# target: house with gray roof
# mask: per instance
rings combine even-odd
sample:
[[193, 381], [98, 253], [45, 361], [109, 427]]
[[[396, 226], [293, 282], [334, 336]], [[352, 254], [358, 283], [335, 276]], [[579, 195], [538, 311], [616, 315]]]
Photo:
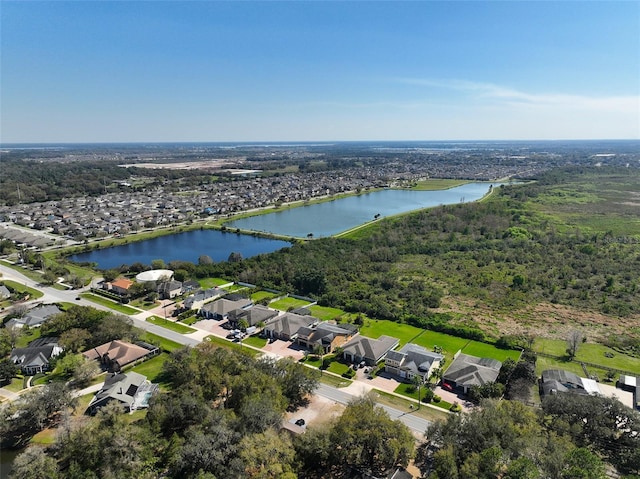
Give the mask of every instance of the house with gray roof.
[[54, 304], [50, 304], [46, 305], [42, 304], [28, 311], [24, 316], [17, 318], [13, 318], [7, 322], [7, 326], [14, 326], [20, 328], [25, 326], [34, 327], [38, 327], [40, 326], [54, 315], [61, 313], [61, 310]]
[[325, 322], [321, 322], [316, 325], [300, 328], [296, 341], [300, 345], [312, 351], [317, 345], [322, 346], [325, 354], [333, 351], [336, 347], [340, 347], [350, 340], [358, 332], [356, 326], [348, 324], [342, 325]]
[[188, 310], [191, 309], [199, 310], [204, 304], [222, 296], [227, 293], [224, 289], [218, 288], [212, 288], [210, 289], [198, 291], [192, 295], [186, 298], [183, 303], [184, 308]]
[[259, 304], [258, 304], [248, 308], [240, 309], [236, 309], [228, 313], [228, 320], [229, 326], [233, 329], [238, 329], [238, 323], [243, 319], [247, 321], [248, 327], [256, 326], [260, 323], [266, 323], [273, 318], [279, 315], [280, 312]]
[[399, 377], [404, 380], [413, 380], [414, 377], [420, 377], [423, 382], [427, 381], [434, 370], [439, 367], [443, 358], [442, 354], [431, 352], [420, 346], [408, 343], [398, 351], [389, 351], [386, 356], [385, 361], [385, 371]]
[[481, 386], [488, 383], [495, 382], [498, 376], [502, 363], [494, 359], [488, 358], [481, 358], [464, 354], [458, 352], [454, 357], [453, 361], [449, 367], [443, 375], [442, 381], [453, 389], [460, 389], [465, 395], [472, 386]]
[[161, 299], [172, 299], [178, 296], [182, 293], [183, 287], [182, 282], [173, 280], [168, 281], [160, 282], [157, 287], [157, 291], [159, 294]]
[[592, 379], [580, 377], [573, 373], [568, 371], [556, 369], [542, 371], [540, 383], [541, 394], [545, 395], [561, 393], [586, 394], [600, 394], [600, 389], [596, 381]]
[[355, 363], [360, 363], [364, 361], [368, 366], [374, 366], [387, 355], [387, 353], [397, 347], [400, 341], [397, 338], [382, 335], [378, 339], [374, 339], [363, 336], [356, 336], [346, 343], [343, 347], [343, 357], [348, 361]]
[[235, 310], [248, 308], [253, 304], [251, 300], [244, 298], [235, 301], [223, 298], [204, 305], [200, 310], [200, 314], [206, 319], [223, 320], [228, 319], [229, 313]]
[[158, 386], [147, 381], [146, 377], [140, 374], [133, 372], [125, 373], [112, 373], [106, 380], [102, 387], [96, 394], [90, 403], [86, 412], [92, 415], [96, 413], [101, 408], [114, 401], [123, 405], [125, 412], [131, 412], [135, 410], [148, 407], [149, 399], [158, 392]]
[[263, 331], [266, 336], [271, 338], [292, 341], [296, 339], [301, 328], [309, 327], [318, 323], [318, 319], [312, 316], [299, 315], [289, 312], [275, 317], [265, 324]]
[[32, 341], [26, 348], [16, 348], [11, 351], [10, 355], [10, 359], [14, 364], [18, 365], [25, 375], [33, 375], [47, 371], [49, 369], [50, 361], [62, 353], [63, 348], [57, 344], [58, 338], [52, 337], [43, 337]]
[[6, 299], [10, 297], [11, 296], [11, 292], [9, 290], [4, 284], [0, 285], [0, 299]]

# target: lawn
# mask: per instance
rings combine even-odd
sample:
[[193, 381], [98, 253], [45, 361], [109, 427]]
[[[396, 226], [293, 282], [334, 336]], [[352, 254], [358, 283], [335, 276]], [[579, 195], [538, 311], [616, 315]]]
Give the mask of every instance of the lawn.
[[215, 345], [226, 349], [230, 349], [243, 352], [243, 353], [254, 357], [262, 354], [261, 352], [252, 348], [247, 347], [243, 347], [241, 343], [237, 343], [233, 342], [220, 338], [216, 336], [211, 335], [204, 337], [205, 341], [215, 344]]
[[131, 301], [131, 305], [137, 308], [143, 309], [144, 310], [148, 310], [152, 309], [160, 304], [161, 303], [153, 301], [155, 302], [148, 301], [143, 298], [139, 299], [138, 299]]
[[265, 299], [269, 299], [269, 300], [278, 296], [279, 296], [279, 294], [266, 291], [256, 291], [251, 295], [251, 299], [254, 303], [258, 303], [260, 301]]
[[461, 350], [465, 354], [480, 357], [492, 358], [502, 362], [506, 359], [510, 358], [516, 361], [520, 358], [520, 351], [503, 349], [498, 348], [490, 344], [475, 341], [471, 341]]
[[367, 320], [360, 330], [360, 334], [364, 336], [376, 339], [383, 335], [391, 336], [400, 340], [400, 346], [412, 341], [425, 331], [416, 327], [386, 320], [375, 320]]
[[349, 368], [349, 365], [346, 364], [338, 361], [339, 360], [335, 360], [330, 363], [328, 368], [327, 371], [340, 375], [344, 374]]
[[334, 320], [340, 319], [345, 313], [342, 309], [328, 307], [322, 306], [314, 305], [309, 308], [311, 312], [311, 315], [323, 321]]
[[269, 306], [273, 308], [277, 309], [281, 311], [287, 311], [291, 309], [296, 309], [302, 307], [308, 306], [310, 302], [290, 297], [286, 297], [273, 302]]
[[320, 382], [334, 387], [339, 388], [347, 387], [352, 384], [351, 380], [345, 378], [339, 377], [329, 374], [323, 374], [320, 378]]
[[231, 281], [220, 278], [206, 278], [198, 280], [198, 281], [202, 287], [203, 288], [207, 289], [217, 287], [231, 283], [233, 282]]
[[23, 388], [24, 379], [22, 375], [19, 376], [14, 378], [13, 378], [10, 383], [4, 386], [2, 387], [7, 390], [16, 393], [22, 390]]
[[37, 299], [43, 296], [43, 293], [39, 291], [17, 282], [9, 280], [1, 280], [0, 284], [3, 284], [9, 288], [10, 288], [17, 292], [21, 293], [25, 292], [29, 294], [30, 299]]
[[79, 295], [83, 298], [114, 310], [126, 315], [134, 315], [140, 312], [139, 310], [126, 306], [101, 296], [89, 293], [82, 293]]
[[[602, 367], [602, 369], [617, 369], [640, 375], [640, 359], [621, 353], [601, 344], [591, 343], [583, 343], [578, 348], [574, 362], [578, 363], [581, 361], [592, 363]], [[561, 357], [565, 356], [567, 346], [566, 342], [561, 340], [537, 339], [534, 344], [534, 351], [541, 352]], [[604, 356], [606, 352], [614, 357], [610, 357]]]
[[431, 421], [442, 420], [446, 420], [450, 414], [444, 410], [424, 405], [420, 409], [416, 409], [417, 405], [413, 402], [390, 393], [375, 389], [376, 400], [379, 404], [383, 404], [397, 409], [406, 411], [407, 414], [411, 414]]
[[[583, 369], [578, 361], [571, 361], [559, 360], [538, 355], [536, 365], [536, 373], [539, 377], [543, 371], [549, 369], [559, 369], [568, 371], [573, 373], [580, 377], [584, 377], [585, 375]], [[606, 372], [604, 369], [600, 369], [588, 367], [589, 374], [597, 374], [600, 379], [604, 380]]]
[[162, 389], [165, 390], [169, 387], [170, 383], [163, 378], [162, 369], [163, 364], [169, 357], [168, 353], [164, 352], [142, 363], [137, 365], [129, 370], [144, 375], [150, 382], [159, 384]]
[[58, 431], [57, 428], [47, 428], [37, 433], [33, 436], [29, 442], [30, 444], [34, 444], [42, 446], [47, 446], [55, 443]]
[[[38, 282], [42, 282], [43, 277], [41, 273], [15, 264], [4, 260], [1, 262], [6, 266], [11, 268], [29, 278], [34, 281]], [[37, 297], [39, 297], [43, 294], [39, 294], [41, 295]], [[24, 285], [21, 286], [24, 288]]]
[[435, 346], [441, 347], [445, 356], [451, 359], [455, 353], [468, 345], [470, 341], [467, 339], [429, 330], [425, 330], [419, 337], [416, 338], [411, 342], [426, 348], [428, 351], [433, 351]]
[[155, 316], [150, 317], [145, 320], [148, 322], [176, 332], [182, 334], [189, 334], [197, 331], [196, 330], [178, 322], [171, 321]]
[[263, 348], [266, 344], [268, 339], [264, 338], [259, 337], [261, 336], [256, 335], [252, 335], [244, 339], [243, 342], [246, 346], [247, 345], [257, 348]]
[[147, 342], [151, 344], [158, 345], [163, 351], [168, 352], [172, 352], [180, 349], [184, 347], [182, 344], [170, 340], [149, 332], [145, 332], [140, 339]]
[[32, 341], [39, 338], [41, 336], [41, 332], [40, 328], [30, 328], [26, 331], [23, 331], [17, 340], [16, 344], [16, 348], [24, 348]]

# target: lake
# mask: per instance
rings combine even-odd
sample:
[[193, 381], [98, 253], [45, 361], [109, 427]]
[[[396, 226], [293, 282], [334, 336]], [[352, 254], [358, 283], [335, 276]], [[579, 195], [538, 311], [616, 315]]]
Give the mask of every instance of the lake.
[[124, 264], [131, 264], [138, 262], [149, 265], [154, 259], [162, 259], [167, 263], [174, 260], [182, 260], [197, 263], [199, 256], [204, 255], [210, 256], [215, 262], [226, 261], [232, 252], [239, 252], [245, 258], [265, 253], [270, 253], [279, 249], [290, 246], [288, 242], [214, 230], [196, 230], [187, 232], [179, 233], [94, 251], [74, 255], [69, 258], [75, 262], [96, 262], [100, 269], [107, 269], [116, 268]]
[[434, 206], [475, 201], [480, 199], [490, 191], [491, 183], [469, 183], [451, 189], [430, 191], [390, 189], [353, 196], [320, 203], [316, 203], [273, 213], [241, 219], [227, 223], [228, 227], [256, 231], [267, 232], [285, 236], [304, 238], [311, 234], [315, 237], [332, 236], [373, 220], [375, 215], [389, 216]]
[[[491, 187], [491, 183], [469, 183], [455, 188], [445, 190], [427, 191], [389, 189], [312, 204], [277, 212], [255, 216], [227, 223], [228, 228], [267, 232], [285, 236], [305, 238], [311, 233], [315, 238], [331, 236], [373, 220], [375, 215], [389, 216], [434, 206], [475, 201], [487, 194]], [[227, 260], [231, 252], [239, 252], [245, 258], [265, 253], [269, 253], [290, 245], [288, 242], [214, 230], [194, 230], [75, 255], [69, 258], [76, 262], [96, 262], [100, 269], [116, 268], [124, 264], [130, 265], [137, 262], [149, 265], [154, 259], [162, 259], [167, 263], [173, 260], [181, 260], [197, 263], [199, 255], [207, 255], [217, 262]]]

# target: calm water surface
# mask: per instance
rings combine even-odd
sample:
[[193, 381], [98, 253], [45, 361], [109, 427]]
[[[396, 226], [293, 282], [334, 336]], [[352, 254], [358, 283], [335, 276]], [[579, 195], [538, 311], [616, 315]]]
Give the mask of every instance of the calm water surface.
[[240, 252], [245, 259], [263, 253], [269, 253], [291, 245], [287, 242], [213, 230], [196, 230], [187, 232], [169, 235], [147, 240], [71, 256], [71, 260], [77, 262], [96, 262], [101, 269], [117, 268], [123, 264], [131, 264], [138, 262], [149, 265], [154, 259], [162, 259], [166, 262], [181, 260], [197, 263], [200, 255], [209, 255], [215, 262], [226, 261], [232, 252]]
[[315, 237], [322, 237], [334, 235], [370, 221], [378, 214], [382, 217], [394, 215], [418, 209], [462, 202], [477, 201], [490, 191], [491, 183], [469, 183], [455, 188], [433, 191], [399, 190], [383, 190], [356, 196], [352, 196], [322, 203], [318, 203], [269, 214], [242, 219], [228, 223], [230, 227], [303, 238], [311, 234]]
[[[383, 217], [434, 206], [475, 201], [486, 195], [492, 186], [488, 183], [470, 183], [454, 188], [436, 191], [384, 190], [291, 209], [229, 222], [228, 227], [272, 233], [284, 236], [304, 238], [310, 234], [317, 238], [331, 236], [373, 220], [375, 215]], [[70, 257], [75, 262], [96, 262], [99, 268], [107, 269], [137, 262], [149, 264], [156, 259], [162, 259], [166, 262], [181, 260], [197, 263], [199, 255], [208, 255], [215, 261], [226, 261], [231, 252], [239, 252], [246, 258], [265, 253], [269, 253], [288, 246], [288, 242], [212, 230], [195, 230], [80, 254]]]

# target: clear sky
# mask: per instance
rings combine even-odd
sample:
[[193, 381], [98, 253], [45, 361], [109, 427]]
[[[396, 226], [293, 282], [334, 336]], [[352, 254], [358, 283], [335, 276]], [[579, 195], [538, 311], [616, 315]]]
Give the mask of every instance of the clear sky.
[[45, 2], [1, 0], [0, 5], [1, 29], [0, 142], [303, 141], [360, 140], [640, 139], [640, 1], [502, 2], [362, 2], [217, 2], [119, 1]]

